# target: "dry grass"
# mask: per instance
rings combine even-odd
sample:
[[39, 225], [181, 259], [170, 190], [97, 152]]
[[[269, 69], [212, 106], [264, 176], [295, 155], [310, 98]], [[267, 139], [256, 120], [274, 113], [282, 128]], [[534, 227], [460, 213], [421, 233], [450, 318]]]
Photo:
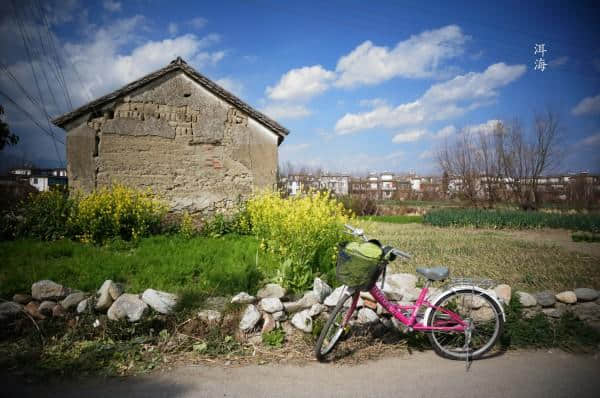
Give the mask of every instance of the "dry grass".
[[589, 254], [568, 251], [557, 245], [547, 241], [537, 242], [519, 239], [506, 232], [464, 228], [441, 228], [415, 224], [400, 225], [362, 221], [359, 225], [366, 230], [367, 236], [380, 239], [383, 244], [390, 244], [413, 255], [410, 261], [392, 263], [390, 270], [398, 272], [414, 272], [416, 267], [443, 265], [450, 268], [452, 276], [483, 277], [506, 283], [517, 289], [532, 290], [552, 289], [557, 291], [579, 287], [600, 287], [600, 258]]

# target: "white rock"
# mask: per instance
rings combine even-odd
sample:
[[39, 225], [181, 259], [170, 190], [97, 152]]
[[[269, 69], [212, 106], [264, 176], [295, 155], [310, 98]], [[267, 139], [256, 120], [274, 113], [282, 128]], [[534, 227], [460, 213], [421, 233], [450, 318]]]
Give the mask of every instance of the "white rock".
[[135, 322], [140, 320], [148, 310], [148, 305], [135, 294], [121, 294], [113, 303], [107, 312], [107, 315], [110, 320], [117, 320], [126, 318], [131, 322]]
[[259, 303], [259, 308], [264, 311], [270, 313], [272, 313], [280, 311], [284, 309], [284, 307], [280, 299], [272, 297], [273, 298], [263, 298]]
[[272, 315], [268, 313], [264, 313], [263, 316], [263, 325], [261, 330], [261, 334], [263, 333], [267, 333], [275, 329], [277, 325]]
[[222, 313], [216, 310], [212, 310], [208, 309], [210, 310], [203, 310], [197, 313], [199, 319], [206, 323], [219, 323], [222, 318]]
[[147, 304], [153, 309], [158, 312], [164, 314], [168, 314], [172, 312], [177, 303], [178, 299], [177, 295], [165, 292], [152, 289], [146, 289], [142, 296], [142, 300]]
[[404, 296], [403, 290], [399, 288], [394, 285], [392, 285], [385, 283], [383, 291], [384, 293], [388, 299], [389, 300], [395, 301], [399, 301], [403, 299], [403, 294]]
[[309, 314], [309, 310], [304, 310], [297, 313], [292, 317], [291, 322], [293, 326], [302, 331], [308, 333], [312, 332], [312, 319]]
[[261, 318], [261, 314], [258, 310], [255, 305], [249, 304], [243, 314], [239, 326], [240, 330], [246, 332], [252, 330], [256, 325]]
[[379, 319], [376, 313], [372, 310], [368, 308], [363, 308], [358, 311], [358, 315], [357, 319], [358, 323], [364, 324], [377, 322]]
[[316, 316], [323, 312], [327, 310], [327, 306], [324, 305], [319, 303], [315, 303], [309, 310], [308, 315], [312, 317]]
[[69, 290], [61, 285], [50, 280], [41, 280], [32, 284], [32, 297], [38, 301], [51, 300], [59, 300], [65, 298], [69, 294]]
[[111, 280], [106, 280], [102, 285], [98, 291], [98, 299], [95, 306], [97, 310], [106, 310], [112, 305], [113, 301], [117, 299], [122, 293], [122, 287]]
[[38, 310], [42, 315], [48, 316], [52, 316], [53, 308], [57, 305], [55, 301], [44, 301], [39, 305]]
[[344, 285], [342, 285], [333, 290], [333, 292], [324, 300], [324, 304], [331, 307], [336, 306], [342, 295], [344, 293], [347, 291], [347, 287]]
[[89, 299], [83, 299], [77, 306], [76, 311], [79, 315], [80, 314], [86, 311], [88, 305]]
[[394, 274], [386, 276], [385, 284], [389, 284], [400, 289], [413, 289], [416, 287], [416, 283], [418, 279], [416, 275], [407, 273], [401, 273], [397, 274]]
[[417, 300], [421, 291], [421, 289], [414, 287], [412, 288], [405, 288], [401, 290], [402, 294], [402, 300], [407, 301], [409, 301], [413, 302]]
[[87, 297], [86, 296], [85, 293], [81, 292], [76, 292], [69, 294], [65, 299], [60, 302], [61, 306], [66, 310], [71, 309], [69, 308], [75, 307], [83, 300]]
[[242, 304], [254, 304], [256, 301], [256, 297], [252, 296], [245, 292], [241, 292], [232, 298], [231, 303]]
[[512, 292], [511, 286], [510, 286], [506, 284], [500, 284], [494, 288], [494, 290], [498, 298], [501, 302], [501, 303], [508, 304], [510, 303]]
[[279, 322], [283, 321], [287, 319], [287, 317], [284, 311], [279, 311], [272, 314], [274, 320], [278, 322]]
[[521, 305], [526, 308], [536, 306], [537, 302], [534, 296], [528, 293], [519, 291], [520, 292], [516, 292], [516, 293], [519, 298]]
[[314, 279], [313, 286], [313, 291], [319, 299], [319, 303], [323, 303], [326, 297], [330, 295], [332, 291], [332, 288], [326, 283], [319, 278], [318, 277]]
[[271, 283], [266, 285], [258, 291], [257, 296], [259, 299], [268, 298], [276, 298], [281, 299], [286, 294], [286, 290], [282, 287], [280, 285]]
[[[356, 308], [360, 308], [364, 307], [364, 300], [359, 296], [359, 297], [357, 301]], [[349, 308], [352, 302], [352, 300], [348, 300], [344, 303], [344, 307], [346, 308]]]
[[371, 302], [376, 302], [375, 298], [372, 296], [370, 292], [361, 291], [360, 293], [360, 297], [366, 300], [373, 301]]
[[573, 304], [577, 302], [577, 298], [576, 294], [572, 291], [564, 291], [557, 294], [556, 294], [555, 298], [560, 302], [568, 304]]

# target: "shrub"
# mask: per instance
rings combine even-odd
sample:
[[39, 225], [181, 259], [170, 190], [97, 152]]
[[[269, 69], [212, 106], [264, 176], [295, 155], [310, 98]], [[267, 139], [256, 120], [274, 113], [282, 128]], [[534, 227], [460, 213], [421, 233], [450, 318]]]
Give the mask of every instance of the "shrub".
[[203, 225], [202, 234], [209, 237], [219, 237], [229, 233], [234, 233], [240, 235], [250, 235], [251, 229], [249, 217], [245, 209], [241, 209], [231, 215], [216, 214]]
[[184, 238], [189, 239], [195, 236], [197, 233], [192, 216], [186, 211], [182, 215], [180, 222], [178, 233]]
[[424, 216], [424, 222], [436, 226], [468, 226], [494, 228], [532, 229], [537, 228], [560, 228], [593, 232], [600, 232], [600, 215], [585, 214], [567, 214], [538, 212], [516, 211], [503, 211], [472, 209], [442, 209], [429, 212]]
[[262, 249], [271, 253], [279, 259], [279, 268], [262, 270], [267, 276], [289, 289], [299, 291], [307, 287], [315, 276], [320, 275], [331, 281], [336, 257], [337, 244], [343, 240], [342, 225], [348, 221], [349, 216], [343, 205], [325, 193], [312, 193], [299, 197], [284, 199], [277, 193], [261, 193], [248, 200], [247, 206], [248, 216], [252, 226], [252, 230], [260, 240]]
[[14, 237], [29, 237], [44, 240], [57, 240], [69, 236], [70, 231], [67, 220], [72, 212], [75, 205], [74, 200], [70, 199], [67, 193], [56, 190], [51, 191], [31, 194], [21, 205], [18, 216], [14, 218], [16, 222], [13, 227], [13, 231]]
[[374, 215], [378, 214], [378, 207], [375, 200], [368, 197], [359, 196], [351, 195], [342, 196], [339, 200], [347, 210], [352, 212], [355, 216], [365, 216]]
[[88, 242], [103, 243], [110, 238], [119, 237], [125, 240], [134, 240], [158, 230], [162, 219], [166, 213], [167, 208], [164, 203], [152, 196], [150, 192], [143, 192], [117, 184], [107, 188], [102, 188], [84, 197], [77, 197], [75, 208], [69, 219], [69, 223], [72, 228], [74, 236], [81, 241]]

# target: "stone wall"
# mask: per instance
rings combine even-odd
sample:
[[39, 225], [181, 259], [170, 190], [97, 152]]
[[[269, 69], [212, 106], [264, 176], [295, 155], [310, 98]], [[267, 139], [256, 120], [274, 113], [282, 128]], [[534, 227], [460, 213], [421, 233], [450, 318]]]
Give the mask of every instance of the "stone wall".
[[143, 189], [150, 188], [166, 198], [174, 209], [195, 212], [225, 211], [234, 208], [236, 202], [247, 197], [253, 190], [273, 186], [276, 178], [278, 137], [275, 133], [202, 87], [181, 72], [174, 72], [143, 87], [116, 102], [97, 110], [94, 117], [81, 118], [68, 126], [67, 148], [70, 185], [72, 189], [87, 191], [116, 182]]

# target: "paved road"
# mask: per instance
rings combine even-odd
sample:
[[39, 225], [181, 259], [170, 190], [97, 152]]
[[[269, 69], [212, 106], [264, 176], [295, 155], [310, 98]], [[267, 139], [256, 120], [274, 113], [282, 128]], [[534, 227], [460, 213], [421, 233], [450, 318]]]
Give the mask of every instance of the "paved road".
[[600, 397], [600, 356], [576, 356], [558, 351], [538, 351], [534, 352], [513, 352], [474, 363], [467, 374], [463, 363], [441, 359], [430, 352], [369, 362], [356, 366], [346, 366], [312, 363], [305, 366], [290, 366], [274, 365], [233, 368], [205, 367], [184, 367], [169, 372], [140, 377], [120, 379], [95, 379], [57, 384], [23, 384], [8, 375], [0, 376], [0, 396], [17, 397], [122, 397], [265, 397], [396, 397], [405, 396], [420, 397], [529, 397]]

